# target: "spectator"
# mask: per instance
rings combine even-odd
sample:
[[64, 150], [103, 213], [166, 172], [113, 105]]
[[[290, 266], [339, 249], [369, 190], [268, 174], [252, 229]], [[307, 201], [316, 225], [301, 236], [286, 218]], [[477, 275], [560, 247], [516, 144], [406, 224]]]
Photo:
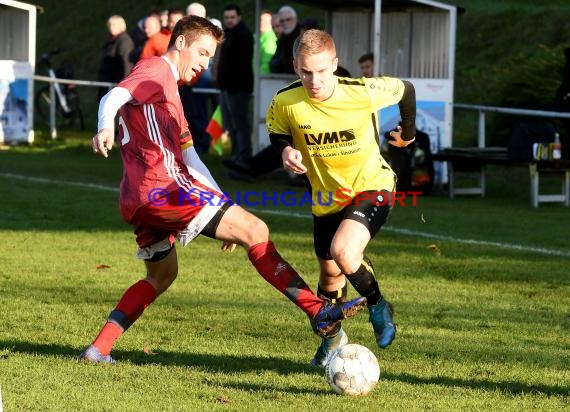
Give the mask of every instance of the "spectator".
[[278, 13], [276, 13], [272, 15], [272, 21], [271, 19], [272, 28], [278, 39], [279, 37], [280, 39], [282, 32], [282, 27], [280, 23], [280, 18]]
[[293, 63], [293, 46], [296, 39], [301, 31], [296, 12], [292, 7], [285, 5], [280, 8], [278, 12], [282, 29], [281, 37], [278, 38], [276, 51], [270, 63], [270, 68], [272, 73], [286, 73], [295, 74]]
[[370, 78], [374, 76], [374, 66], [373, 61], [374, 57], [373, 53], [367, 53], [363, 55], [358, 59], [358, 62], [360, 66], [361, 74], [363, 77]]
[[134, 29], [129, 32], [129, 36], [130, 36], [134, 44], [133, 48], [129, 55], [129, 61], [133, 64], [137, 63], [140, 58], [141, 53], [145, 43], [147, 39], [144, 29], [144, 23], [146, 15], [138, 20], [136, 25]]
[[[107, 22], [107, 28], [110, 34], [110, 38], [106, 42], [101, 51], [100, 65], [99, 67], [98, 80], [101, 81], [117, 83], [123, 79], [130, 71], [133, 65], [128, 56], [134, 47], [133, 41], [127, 32], [125, 20], [120, 15], [112, 15]], [[104, 87], [99, 89], [98, 100], [108, 92], [108, 88]]]
[[260, 15], [259, 27], [260, 57], [260, 65], [259, 70], [261, 74], [266, 74], [271, 72], [270, 69], [269, 64], [276, 50], [277, 44], [277, 36], [272, 27], [272, 13], [267, 10], [263, 10]]
[[168, 22], [169, 10], [161, 10], [159, 14], [161, 27], [163, 29], [168, 29]]
[[177, 22], [184, 17], [184, 11], [181, 9], [170, 9], [168, 12], [168, 20], [167, 27], [170, 33], [172, 33], [174, 27]]
[[147, 16], [144, 23], [144, 27], [147, 38], [146, 42], [141, 53], [140, 59], [156, 56], [161, 56], [166, 52], [170, 38], [170, 34], [168, 30], [161, 27], [160, 15], [157, 13], [152, 13]]
[[301, 31], [305, 31], [311, 29], [318, 29], [318, 20], [314, 17], [307, 17], [300, 23]]
[[201, 17], [206, 18], [206, 9], [204, 5], [200, 3], [196, 2], [195, 2], [188, 5], [186, 10], [186, 14], [189, 16], [193, 15]]
[[[193, 137], [194, 147], [199, 155], [204, 155], [208, 153], [210, 146], [211, 139], [206, 129], [211, 116], [212, 110], [210, 106], [210, 97], [206, 94], [193, 91], [193, 87], [200, 88], [214, 88], [211, 65], [207, 69], [201, 73], [192, 85], [183, 85], [179, 87], [179, 92], [182, 102], [185, 116], [188, 120], [191, 133]], [[200, 3], [195, 2], [188, 5], [186, 10], [189, 16], [196, 16], [206, 18], [206, 7]]]
[[225, 161], [225, 164], [234, 164], [240, 166], [247, 167], [252, 151], [250, 136], [249, 115], [249, 106], [250, 96], [253, 90], [253, 74], [252, 63], [254, 42], [253, 35], [242, 20], [240, 7], [235, 4], [229, 4], [224, 8], [223, 19], [225, 27], [225, 35], [226, 39], [222, 44], [220, 49], [217, 78], [220, 91], [220, 102], [223, 124], [230, 136], [232, 146], [230, 159]]
[[[225, 164], [229, 169], [229, 178], [249, 182], [253, 182], [259, 177], [282, 167], [282, 160], [280, 154], [271, 145], [261, 150], [250, 159], [247, 167], [231, 164]], [[289, 173], [287, 183], [294, 186], [305, 186], [306, 184], [304, 177], [293, 173]], [[351, 77], [350, 72], [341, 66], [337, 66], [337, 70], [333, 73], [339, 77]]]
[[[402, 192], [406, 192], [410, 190], [421, 191], [422, 195], [429, 195], [432, 193], [434, 181], [434, 168], [429, 135], [421, 130], [416, 129], [416, 137], [415, 141], [406, 147], [397, 147], [388, 143], [387, 156], [390, 166], [397, 175], [396, 190]], [[391, 136], [391, 130], [384, 134], [385, 141], [388, 142], [393, 140]], [[400, 121], [399, 126], [402, 126]]]

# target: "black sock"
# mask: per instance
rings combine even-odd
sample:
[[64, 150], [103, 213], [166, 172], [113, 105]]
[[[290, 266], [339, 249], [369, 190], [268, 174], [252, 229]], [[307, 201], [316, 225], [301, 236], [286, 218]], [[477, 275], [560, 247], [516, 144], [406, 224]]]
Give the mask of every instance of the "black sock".
[[317, 290], [317, 296], [321, 298], [332, 302], [333, 303], [338, 303], [345, 302], [347, 297], [347, 283], [340, 289], [333, 291], [324, 291], [319, 284]]
[[362, 263], [356, 272], [347, 276], [347, 278], [351, 284], [360, 295], [367, 298], [367, 305], [370, 306], [377, 304], [382, 298], [379, 286], [375, 278], [373, 265], [365, 255], [362, 262]]
[[[346, 301], [347, 293], [347, 283], [340, 289], [331, 292], [325, 291], [318, 284], [317, 291], [317, 296], [332, 303], [341, 303]], [[337, 321], [331, 328], [327, 335], [327, 338], [333, 338], [337, 336], [341, 328], [341, 321]]]

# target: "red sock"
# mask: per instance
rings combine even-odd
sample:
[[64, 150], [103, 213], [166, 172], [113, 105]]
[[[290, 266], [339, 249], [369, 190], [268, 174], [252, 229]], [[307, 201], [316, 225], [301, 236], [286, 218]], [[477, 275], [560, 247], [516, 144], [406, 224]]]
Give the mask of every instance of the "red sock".
[[102, 355], [108, 355], [110, 352], [115, 342], [121, 335], [126, 330], [141, 316], [144, 311], [156, 298], [156, 291], [152, 285], [145, 280], [140, 280], [127, 289], [114, 309], [109, 316], [109, 320], [102, 329], [92, 345], [98, 348]]
[[280, 256], [272, 242], [266, 242], [257, 244], [251, 247], [248, 254], [250, 260], [260, 275], [276, 289], [282, 293], [307, 314], [311, 318], [315, 316], [321, 308], [324, 302], [321, 298], [317, 297], [295, 270]]
[[130, 324], [126, 325], [121, 325], [126, 329], [140, 317], [144, 311], [156, 298], [156, 291], [152, 285], [145, 280], [140, 280], [129, 288], [123, 295], [116, 307], [115, 310], [121, 312], [130, 320]]
[[101, 330], [92, 345], [96, 347], [102, 355], [109, 355], [111, 351], [113, 345], [118, 338], [122, 335], [123, 331], [121, 327], [116, 324], [112, 322], [107, 322]]

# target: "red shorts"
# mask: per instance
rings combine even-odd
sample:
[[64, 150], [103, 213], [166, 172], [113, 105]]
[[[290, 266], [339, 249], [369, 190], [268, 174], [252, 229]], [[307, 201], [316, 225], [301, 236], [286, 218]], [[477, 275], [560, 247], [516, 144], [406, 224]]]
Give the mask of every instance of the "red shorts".
[[175, 237], [183, 231], [191, 234], [190, 238], [196, 237], [220, 209], [222, 205], [230, 201], [218, 192], [213, 190], [209, 191], [193, 188], [191, 192], [186, 192], [181, 189], [170, 192], [163, 192], [160, 198], [149, 199], [148, 203], [138, 207], [128, 223], [135, 227], [136, 241], [140, 249], [149, 247], [168, 238], [173, 245]]

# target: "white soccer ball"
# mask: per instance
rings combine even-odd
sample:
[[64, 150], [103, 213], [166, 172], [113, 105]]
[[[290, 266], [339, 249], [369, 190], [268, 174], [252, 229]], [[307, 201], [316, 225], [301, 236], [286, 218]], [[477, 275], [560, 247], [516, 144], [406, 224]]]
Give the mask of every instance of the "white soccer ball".
[[380, 377], [380, 367], [377, 359], [373, 352], [366, 347], [358, 344], [347, 344], [337, 349], [331, 354], [325, 367], [325, 375], [328, 382], [334, 391], [339, 394], [351, 396], [363, 396], [369, 393], [376, 385]]

